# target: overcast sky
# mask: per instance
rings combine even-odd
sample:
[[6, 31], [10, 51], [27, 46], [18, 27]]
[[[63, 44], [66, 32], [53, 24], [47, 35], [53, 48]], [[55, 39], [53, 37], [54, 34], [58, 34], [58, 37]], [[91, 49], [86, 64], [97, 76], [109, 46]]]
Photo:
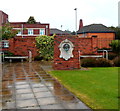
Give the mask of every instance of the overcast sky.
[[83, 25], [87, 25], [95, 23], [101, 23], [107, 26], [118, 26], [118, 1], [120, 1], [120, 0], [0, 0], [0, 9], [9, 15], [9, 21], [12, 22], [25, 22], [28, 20], [29, 16], [34, 16], [37, 22], [46, 23], [50, 23], [50, 27], [52, 28], [56, 28], [61, 29], [61, 25], [63, 25], [62, 30], [68, 30], [72, 31], [75, 30], [75, 10], [73, 9], [77, 8], [77, 28], [79, 25], [79, 20], [82, 19], [83, 19]]

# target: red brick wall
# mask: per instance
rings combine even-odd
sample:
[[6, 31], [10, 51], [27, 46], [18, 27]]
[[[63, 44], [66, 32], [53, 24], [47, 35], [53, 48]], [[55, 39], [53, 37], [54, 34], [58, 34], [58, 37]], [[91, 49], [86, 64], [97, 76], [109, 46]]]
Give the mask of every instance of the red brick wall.
[[79, 38], [78, 44], [79, 50], [81, 55], [88, 54], [92, 54], [92, 39], [90, 38]]
[[[97, 37], [85, 38], [80, 38], [76, 36], [56, 36], [54, 42], [55, 46], [54, 44], [54, 63], [53, 65], [54, 69], [60, 70], [71, 69], [79, 68], [80, 66], [79, 58], [79, 54], [78, 51], [80, 51], [80, 54], [83, 55], [91, 55], [95, 54], [97, 55], [98, 39]], [[69, 59], [68, 61], [64, 60], [63, 58], [59, 58], [60, 54], [60, 51], [58, 47], [63, 40], [64, 40], [67, 39], [71, 41], [74, 45], [75, 46], [73, 52], [74, 57]]]
[[[97, 36], [97, 44], [98, 48], [110, 48], [109, 43], [111, 43], [111, 41], [115, 39], [115, 33], [87, 33], [85, 37], [86, 38], [92, 38], [92, 36]], [[79, 37], [83, 35], [81, 34], [79, 34]]]
[[[55, 43], [54, 48], [54, 61], [53, 68], [57, 70], [65, 70], [72, 69], [76, 69], [80, 68], [79, 58], [78, 49], [78, 37], [74, 36], [56, 36], [54, 40], [54, 45]], [[63, 40], [64, 40], [67, 39], [71, 41], [74, 45], [75, 46], [73, 52], [74, 57], [69, 59], [68, 61], [67, 59], [67, 61], [62, 58], [58, 57], [60, 56], [60, 51], [58, 47]]]
[[98, 42], [97, 37], [93, 37], [91, 38], [79, 38], [78, 45], [79, 50], [81, 55], [91, 55], [89, 54], [93, 55], [91, 54], [97, 54], [97, 52]]
[[10, 47], [9, 45], [8, 51], [9, 51], [15, 54], [16, 55], [24, 56], [28, 56], [28, 51], [31, 50], [32, 52], [32, 56], [34, 57], [38, 55], [36, 46], [35, 45], [35, 38], [13, 38], [9, 40]]

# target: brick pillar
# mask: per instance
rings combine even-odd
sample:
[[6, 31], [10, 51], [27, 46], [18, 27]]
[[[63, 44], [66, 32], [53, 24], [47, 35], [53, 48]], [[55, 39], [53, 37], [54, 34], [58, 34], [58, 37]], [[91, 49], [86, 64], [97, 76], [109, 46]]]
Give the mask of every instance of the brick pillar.
[[[54, 41], [54, 59], [53, 68], [57, 70], [65, 70], [76, 69], [80, 68], [79, 56], [78, 49], [78, 37], [76, 36], [55, 36]], [[73, 57], [67, 60], [63, 59], [65, 58], [60, 58], [60, 53], [59, 46], [61, 42], [65, 40], [66, 39], [67, 39], [72, 42], [72, 43], [74, 46], [73, 53]]]

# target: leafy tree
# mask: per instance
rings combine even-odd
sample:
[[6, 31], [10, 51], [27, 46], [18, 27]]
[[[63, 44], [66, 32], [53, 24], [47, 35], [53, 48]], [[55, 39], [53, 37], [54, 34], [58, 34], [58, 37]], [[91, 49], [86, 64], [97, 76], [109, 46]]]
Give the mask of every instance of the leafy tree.
[[38, 53], [39, 51], [40, 57], [41, 57], [46, 60], [50, 60], [53, 59], [54, 43], [54, 36], [44, 36], [46, 35], [42, 36], [36, 37], [36, 46], [38, 49]]
[[114, 40], [108, 45], [110, 45], [113, 51], [113, 52], [118, 53], [120, 53], [120, 40]]
[[70, 33], [73, 35], [76, 35], [76, 32], [74, 31]]
[[120, 27], [114, 27], [113, 26], [109, 27], [109, 28], [115, 31], [115, 39], [119, 39], [120, 41]]
[[13, 30], [13, 26], [12, 28], [9, 23], [7, 24], [6, 24], [3, 26], [2, 27], [0, 30], [3, 30], [1, 31], [0, 31], [0, 35], [2, 35], [2, 40], [7, 40], [11, 38], [15, 37], [18, 32], [18, 30]]
[[27, 22], [29, 24], [35, 24], [36, 22], [36, 21], [33, 16], [30, 16]]

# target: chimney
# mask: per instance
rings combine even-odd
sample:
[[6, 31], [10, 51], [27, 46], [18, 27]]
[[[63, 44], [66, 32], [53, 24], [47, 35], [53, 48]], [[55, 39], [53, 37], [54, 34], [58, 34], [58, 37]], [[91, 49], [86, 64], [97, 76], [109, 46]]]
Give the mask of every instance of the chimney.
[[83, 27], [83, 23], [82, 19], [80, 19], [79, 26], [79, 30]]

